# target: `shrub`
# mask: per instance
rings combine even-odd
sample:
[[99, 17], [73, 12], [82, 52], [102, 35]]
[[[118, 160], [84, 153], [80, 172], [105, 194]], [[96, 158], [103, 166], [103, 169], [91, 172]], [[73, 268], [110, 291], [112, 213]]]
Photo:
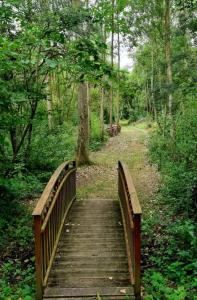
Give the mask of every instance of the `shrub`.
[[194, 218], [196, 218], [197, 208], [197, 133], [197, 117], [196, 113], [197, 108], [197, 104], [192, 101], [185, 109], [182, 113], [181, 118], [177, 115], [176, 122], [176, 127], [174, 139], [171, 138], [170, 129], [170, 124], [169, 119], [165, 125], [164, 120], [160, 120], [160, 125], [154, 133], [151, 139], [150, 148], [151, 161], [157, 164], [163, 176], [163, 193], [168, 203], [171, 202], [176, 210]]
[[[195, 293], [197, 286], [197, 260], [196, 253], [197, 243], [195, 222], [197, 215], [197, 120], [197, 103], [190, 100], [185, 106], [180, 115], [173, 116], [173, 123], [169, 118], [161, 117], [158, 121], [158, 126], [150, 138], [150, 157], [151, 161], [158, 166], [162, 176], [162, 185], [158, 199], [158, 211], [156, 208], [152, 216], [148, 216], [143, 225], [145, 233], [143, 243], [143, 251], [144, 261], [148, 260], [148, 264], [152, 267], [144, 271], [144, 283], [147, 294], [145, 299], [174, 299], [179, 300], [186, 299], [195, 300]], [[172, 135], [171, 128], [173, 128], [173, 138]]]
[[51, 132], [46, 128], [47, 124], [45, 122], [43, 125], [36, 128], [35, 130], [34, 137], [32, 141], [32, 146], [30, 164], [30, 168], [43, 170], [53, 170], [61, 163], [66, 160], [73, 159], [75, 155], [76, 144], [77, 138], [77, 127], [72, 125], [71, 123], [65, 123], [60, 126], [56, 126]]
[[104, 140], [101, 139], [100, 128], [99, 118], [95, 112], [92, 112], [91, 115], [91, 127], [90, 144], [90, 149], [93, 150], [99, 150], [108, 139], [108, 135], [106, 133], [104, 136]]

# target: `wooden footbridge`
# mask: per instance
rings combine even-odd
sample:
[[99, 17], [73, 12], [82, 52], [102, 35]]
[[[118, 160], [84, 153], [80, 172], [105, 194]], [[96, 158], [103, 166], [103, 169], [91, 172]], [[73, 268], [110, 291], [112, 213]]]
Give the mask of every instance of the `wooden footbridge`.
[[120, 162], [118, 164], [118, 200], [112, 199], [91, 199], [84, 200], [76, 199], [76, 165], [75, 160], [61, 164], [49, 181], [33, 213], [34, 219], [35, 241], [36, 276], [36, 299], [60, 300], [73, 299], [77, 300], [100, 299], [110, 300], [131, 299], [141, 299], [140, 276], [140, 229], [141, 209], [131, 177], [126, 166]]

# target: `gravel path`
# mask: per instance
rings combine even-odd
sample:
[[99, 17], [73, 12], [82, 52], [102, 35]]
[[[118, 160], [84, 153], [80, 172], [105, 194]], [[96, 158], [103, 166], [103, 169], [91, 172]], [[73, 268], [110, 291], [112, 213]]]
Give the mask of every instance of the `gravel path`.
[[159, 177], [155, 168], [149, 164], [147, 155], [148, 149], [147, 150], [148, 138], [148, 130], [139, 128], [139, 127], [128, 126], [122, 128], [122, 132], [117, 136], [109, 139], [108, 143], [99, 151], [95, 152], [92, 152], [90, 157], [94, 164], [87, 167], [83, 167], [78, 170], [77, 182], [78, 184], [78, 198], [117, 198], [117, 166], [118, 160], [126, 162], [131, 173], [142, 207], [145, 211], [149, 206], [149, 200], [153, 199], [153, 196], [158, 188]]

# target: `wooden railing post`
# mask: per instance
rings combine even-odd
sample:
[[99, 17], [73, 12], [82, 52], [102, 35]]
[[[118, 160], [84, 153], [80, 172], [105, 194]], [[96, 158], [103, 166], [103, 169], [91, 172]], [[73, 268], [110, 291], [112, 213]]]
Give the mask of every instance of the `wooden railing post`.
[[134, 257], [135, 261], [134, 272], [135, 283], [134, 288], [135, 298], [136, 300], [140, 300], [141, 298], [141, 276], [141, 266], [140, 268], [141, 262], [141, 221], [141, 216], [142, 215], [138, 214], [134, 216]]
[[36, 300], [41, 300], [42, 298], [43, 292], [43, 288], [42, 284], [43, 280], [43, 272], [42, 268], [43, 264], [42, 245], [42, 235], [41, 231], [42, 221], [41, 216], [37, 215], [34, 215], [34, 223], [35, 241], [35, 258], [36, 276]]
[[[75, 169], [74, 176], [74, 189], [73, 187], [74, 191], [74, 195], [76, 195], [76, 171]], [[73, 168], [76, 168], [76, 161], [73, 161]]]

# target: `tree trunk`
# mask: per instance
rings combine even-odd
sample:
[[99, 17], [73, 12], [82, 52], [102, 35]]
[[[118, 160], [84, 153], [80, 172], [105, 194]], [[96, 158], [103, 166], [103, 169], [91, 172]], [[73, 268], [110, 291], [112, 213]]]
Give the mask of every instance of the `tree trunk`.
[[53, 128], [52, 123], [52, 100], [50, 96], [51, 95], [47, 95], [47, 108], [48, 120], [48, 124], [49, 130], [52, 130], [52, 126]]
[[[83, 82], [82, 81], [79, 85], [78, 106], [79, 125], [78, 132], [78, 136], [77, 153], [76, 157], [78, 166], [79, 165], [88, 164], [90, 164], [89, 153], [88, 149], [89, 143], [89, 114], [88, 87], [87, 83]], [[78, 9], [80, 5], [80, 0], [73, 0], [72, 2], [74, 8]]]
[[[117, 48], [118, 52], [118, 85], [117, 100], [117, 114], [116, 121], [118, 125], [119, 123], [119, 119], [120, 119], [119, 115], [120, 105], [120, 39], [119, 24], [118, 25], [118, 38], [117, 36], [118, 50]], [[117, 20], [119, 23], [119, 12], [117, 12]]]
[[66, 119], [67, 121], [69, 118], [70, 113], [71, 109], [72, 103], [74, 97], [75, 89], [75, 85], [74, 83], [71, 89], [71, 94], [69, 95], [70, 99], [69, 97], [69, 102], [67, 104]]
[[30, 157], [30, 153], [31, 147], [30, 148], [31, 144], [32, 134], [33, 128], [33, 124], [31, 123], [29, 127], [29, 129], [27, 137], [27, 143], [25, 151], [25, 156], [24, 154], [25, 159], [25, 163], [27, 167], [28, 166], [28, 162]]
[[[105, 94], [104, 83], [101, 87], [101, 91], [100, 96], [101, 94], [100, 103], [100, 137], [103, 142], [104, 138], [104, 102]], [[106, 31], [105, 24], [101, 25], [101, 27], [102, 37], [103, 43], [106, 43], [106, 39], [107, 39], [106, 35]], [[104, 52], [103, 55], [103, 61], [106, 62], [106, 52]], [[105, 76], [103, 76], [103, 81], [105, 80]]]
[[49, 130], [52, 130], [53, 126], [52, 113], [52, 100], [53, 88], [52, 79], [52, 75], [50, 74], [46, 80], [47, 82], [47, 89], [46, 87], [47, 95], [46, 103], [47, 105], [47, 110], [48, 126]]
[[165, 43], [165, 54], [166, 58], [167, 74], [167, 83], [169, 92], [168, 93], [168, 111], [170, 116], [172, 115], [173, 103], [173, 98], [171, 89], [172, 87], [173, 82], [172, 75], [172, 71], [171, 52], [171, 45], [170, 26], [170, 10], [171, 0], [165, 0], [165, 20], [164, 25]]
[[91, 114], [90, 103], [90, 99], [91, 85], [87, 83], [87, 98], [88, 112], [88, 118], [89, 122], [88, 125], [89, 123], [88, 130], [88, 137], [90, 137], [91, 127]]
[[[114, 12], [115, 0], [112, 0], [112, 25], [111, 42], [111, 65], [113, 69], [114, 61]], [[112, 123], [113, 119], [112, 121], [113, 115], [113, 84], [111, 83], [110, 100], [109, 110], [110, 120], [110, 129], [112, 133]]]
[[28, 123], [25, 128], [20, 139], [20, 141], [16, 146], [16, 147], [13, 152], [13, 155], [12, 162], [15, 162], [18, 154], [21, 148], [24, 144], [25, 139], [28, 133], [30, 132], [30, 138], [28, 142], [29, 146], [28, 146], [30, 149], [31, 136], [32, 130], [32, 126], [33, 120], [35, 116], [37, 108], [37, 101], [34, 101], [31, 106], [31, 112], [30, 117]]
[[77, 161], [78, 165], [89, 164], [90, 162], [88, 150], [89, 138], [89, 126], [88, 105], [88, 99], [87, 84], [85, 83], [80, 83], [79, 88], [78, 104], [79, 122], [78, 136], [77, 155]]
[[145, 84], [145, 96], [146, 110], [147, 116], [149, 116], [149, 101], [148, 88], [148, 84]]
[[13, 156], [17, 155], [16, 154], [17, 148], [17, 132], [16, 127], [12, 127], [11, 129], [10, 127], [10, 135], [12, 147]]
[[151, 99], [153, 110], [153, 117], [156, 121], [157, 117], [157, 112], [155, 103], [154, 88], [154, 54], [153, 49], [152, 47], [151, 54]]
[[100, 109], [100, 135], [102, 141], [104, 138], [104, 116], [103, 118], [104, 114], [104, 89], [102, 86], [101, 90], [101, 94]]

